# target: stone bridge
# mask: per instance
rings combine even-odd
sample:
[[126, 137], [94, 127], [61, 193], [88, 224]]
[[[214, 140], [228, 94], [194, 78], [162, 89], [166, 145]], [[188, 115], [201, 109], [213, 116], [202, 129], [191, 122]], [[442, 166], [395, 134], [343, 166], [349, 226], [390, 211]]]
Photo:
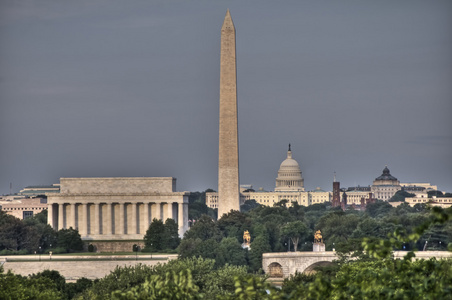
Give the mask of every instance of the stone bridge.
[[[338, 259], [335, 251], [326, 251], [324, 252], [288, 252], [268, 253], [264, 253], [262, 265], [263, 269], [267, 275], [269, 275], [271, 280], [275, 281], [282, 280], [292, 275], [297, 271], [300, 273], [311, 273], [316, 267], [331, 264], [333, 260]], [[434, 257], [438, 259], [443, 258], [452, 258], [452, 253], [445, 251], [420, 251], [415, 253], [415, 259], [428, 259]], [[403, 258], [408, 251], [394, 251], [394, 258]]]

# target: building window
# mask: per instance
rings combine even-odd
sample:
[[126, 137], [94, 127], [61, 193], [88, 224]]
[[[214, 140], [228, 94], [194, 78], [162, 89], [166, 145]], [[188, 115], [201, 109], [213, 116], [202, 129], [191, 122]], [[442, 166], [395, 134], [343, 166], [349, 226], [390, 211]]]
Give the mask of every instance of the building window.
[[23, 219], [25, 219], [29, 218], [33, 216], [33, 211], [23, 211]]

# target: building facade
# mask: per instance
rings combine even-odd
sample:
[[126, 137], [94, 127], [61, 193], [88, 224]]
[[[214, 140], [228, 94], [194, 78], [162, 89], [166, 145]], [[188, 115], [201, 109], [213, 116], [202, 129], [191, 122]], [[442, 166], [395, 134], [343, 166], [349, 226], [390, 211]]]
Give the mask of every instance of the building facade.
[[417, 197], [405, 198], [405, 202], [409, 204], [411, 206], [413, 206], [417, 204], [428, 204], [432, 206], [439, 206], [443, 208], [447, 208], [451, 206], [452, 206], [452, 198], [448, 197], [437, 197], [433, 196], [432, 198], [424, 197]]
[[164, 221], [169, 218], [174, 219], [178, 225], [180, 237], [188, 228], [188, 202], [189, 192], [176, 192], [176, 179], [171, 177], [124, 177], [119, 178], [60, 178], [60, 194], [53, 193], [47, 194], [48, 200], [48, 223], [56, 230], [71, 228], [77, 229], [84, 240], [121, 240], [142, 239], [151, 222], [155, 218]]
[[[383, 170], [382, 175], [376, 178], [371, 186], [364, 186], [350, 187], [346, 189], [341, 189], [340, 184], [334, 177], [333, 186], [333, 192], [324, 191], [318, 187], [312, 191], [305, 191], [304, 186], [304, 181], [301, 170], [297, 161], [293, 159], [290, 144], [286, 159], [281, 164], [276, 179], [275, 190], [270, 192], [262, 190], [255, 191], [251, 189], [241, 190], [240, 197], [240, 203], [242, 204], [247, 200], [253, 200], [262, 205], [272, 206], [276, 203], [286, 199], [289, 205], [295, 201], [298, 205], [306, 206], [328, 202], [332, 202], [332, 206], [341, 206], [344, 210], [349, 205], [357, 207], [365, 208], [367, 204], [375, 202], [376, 199], [387, 201], [391, 199], [398, 191], [404, 190], [417, 196], [414, 198], [405, 198], [408, 203], [426, 203], [432, 199], [428, 197], [427, 191], [437, 190], [437, 187], [428, 183], [405, 183], [401, 184], [398, 179], [391, 175], [387, 165]], [[208, 207], [214, 208], [218, 208], [218, 193], [206, 193], [206, 203]], [[437, 198], [441, 200], [441, 205], [447, 205], [447, 198]]]
[[24, 219], [32, 217], [36, 214], [41, 212], [47, 208], [47, 199], [43, 198], [24, 198], [10, 201], [0, 201], [1, 210], [8, 214], [20, 219]]
[[395, 177], [391, 175], [389, 169], [385, 165], [382, 175], [376, 178], [373, 182], [371, 187], [371, 191], [374, 197], [381, 200], [388, 201], [392, 197], [393, 197], [395, 193], [401, 190], [402, 188], [399, 181]]

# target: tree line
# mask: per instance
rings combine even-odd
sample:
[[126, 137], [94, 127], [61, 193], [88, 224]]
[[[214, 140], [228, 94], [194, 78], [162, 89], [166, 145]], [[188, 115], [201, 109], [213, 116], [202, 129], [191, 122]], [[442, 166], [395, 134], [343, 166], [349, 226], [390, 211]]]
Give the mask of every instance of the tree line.
[[[93, 281], [84, 279], [72, 284], [64, 283], [58, 273], [40, 273], [26, 277], [0, 271], [0, 286], [9, 288], [0, 289], [0, 298], [13, 299], [246, 299], [338, 299], [346, 298], [392, 299], [446, 299], [452, 292], [452, 260], [426, 260], [412, 261], [413, 251], [436, 250], [452, 250], [452, 208], [444, 210], [419, 203], [413, 207], [404, 204], [394, 207], [382, 200], [369, 204], [366, 211], [349, 210], [343, 211], [326, 203], [306, 207], [295, 204], [288, 207], [288, 201], [281, 201], [272, 207], [262, 206], [253, 201], [245, 202], [241, 212], [233, 211], [216, 221], [214, 210], [208, 209], [202, 201], [202, 193], [198, 193], [197, 197], [189, 203], [189, 213], [196, 221], [180, 240], [177, 234], [177, 224], [171, 219], [164, 221], [153, 219], [145, 236], [145, 251], [162, 252], [177, 251], [180, 259], [153, 267], [141, 266], [118, 268], [102, 279]], [[340, 258], [331, 266], [317, 269], [317, 273], [312, 275], [296, 274], [286, 279], [279, 290], [269, 284], [262, 269], [262, 252], [312, 251], [315, 230], [321, 230], [327, 250], [336, 250]], [[27, 249], [24, 245], [32, 245], [32, 251], [39, 245], [44, 248], [51, 243], [58, 243], [58, 233], [43, 234], [49, 231], [45, 215], [38, 214], [34, 217], [20, 222], [26, 227], [14, 232], [42, 232], [17, 241], [10, 235], [8, 244], [17, 245], [16, 250]], [[244, 230], [251, 233], [251, 250], [242, 248]], [[404, 259], [396, 260], [392, 258], [392, 250], [410, 250]], [[11, 221], [10, 216], [0, 215], [0, 234], [4, 234], [6, 221]], [[0, 235], [0, 243], [6, 235]]]
[[47, 253], [51, 251], [54, 253], [60, 253], [83, 250], [83, 243], [77, 230], [71, 228], [55, 231], [51, 226], [47, 224], [47, 209], [29, 218], [21, 220], [0, 210], [0, 255], [22, 254], [41, 253]]
[[[179, 256], [183, 258], [197, 256], [214, 259], [219, 266], [225, 263], [236, 265], [247, 265], [250, 272], [257, 272], [261, 267], [262, 253], [269, 252], [298, 251], [313, 251], [314, 231], [321, 230], [327, 252], [334, 250], [340, 253], [360, 252], [364, 250], [362, 243], [365, 240], [389, 240], [388, 235], [395, 231], [404, 230], [408, 235], [413, 233], [416, 228], [429, 219], [431, 209], [425, 204], [418, 204], [412, 207], [405, 202], [395, 208], [385, 201], [377, 201], [368, 205], [366, 211], [360, 211], [350, 208], [344, 211], [340, 208], [331, 207], [330, 203], [315, 204], [307, 207], [299, 205], [295, 202], [290, 205], [285, 199], [272, 207], [260, 205], [253, 200], [248, 200], [242, 207], [242, 212], [233, 211], [216, 221], [210, 216], [202, 215], [185, 234], [178, 248]], [[446, 250], [448, 244], [452, 242], [452, 223], [433, 225], [420, 236], [418, 240], [412, 242], [407, 240], [394, 250]], [[251, 233], [251, 250], [245, 250], [241, 246], [245, 229]]]
[[[276, 288], [266, 281], [266, 276], [258, 272], [254, 272], [246, 265], [218, 264], [215, 259], [192, 256], [170, 261], [165, 264], [151, 267], [140, 265], [130, 267], [118, 268], [100, 280], [92, 281], [84, 279], [72, 284], [66, 283], [56, 271], [46, 271], [26, 277], [3, 272], [0, 267], [0, 299], [11, 299], [193, 299], [349, 299], [449, 299], [452, 291], [452, 259], [437, 260], [433, 258], [428, 260], [412, 260], [416, 252], [410, 251], [401, 259], [393, 259], [391, 250], [398, 249], [405, 244], [414, 244], [433, 228], [447, 227], [451, 225], [452, 215], [452, 208], [446, 209], [424, 207], [420, 213], [426, 216], [415, 228], [397, 228], [384, 238], [373, 237], [365, 237], [360, 240], [360, 246], [352, 252], [359, 255], [351, 259], [351, 252], [340, 257], [332, 266], [318, 268], [315, 274], [295, 274], [285, 279], [281, 288]], [[220, 245], [225, 240], [230, 240], [242, 230], [236, 228], [236, 222], [225, 222], [242, 216], [234, 213], [217, 221], [207, 221], [207, 217], [188, 231], [184, 239], [191, 239], [193, 235], [204, 236], [206, 241], [226, 232], [231, 236], [220, 239]], [[380, 205], [369, 218], [378, 218], [389, 215]], [[263, 212], [261, 207], [252, 210], [263, 218], [270, 215]], [[216, 227], [213, 237], [206, 229], [205, 224]], [[328, 212], [323, 216], [338, 213], [334, 210]], [[357, 216], [351, 212], [345, 212], [345, 215]], [[452, 251], [452, 243], [447, 246]], [[257, 236], [251, 246], [255, 245]], [[194, 229], [193, 233], [187, 234]]]

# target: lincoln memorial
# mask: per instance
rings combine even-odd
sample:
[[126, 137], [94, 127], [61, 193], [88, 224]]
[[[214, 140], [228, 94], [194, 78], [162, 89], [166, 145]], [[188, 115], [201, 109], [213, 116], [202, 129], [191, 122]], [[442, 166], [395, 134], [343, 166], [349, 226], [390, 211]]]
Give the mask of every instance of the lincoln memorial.
[[48, 200], [48, 222], [54, 230], [66, 229], [71, 227], [78, 230], [83, 240], [130, 240], [143, 239], [147, 229], [154, 218], [164, 220], [172, 217], [178, 225], [179, 233], [181, 237], [188, 228], [188, 202], [189, 192], [176, 192], [176, 179], [171, 177], [131, 177], [121, 178], [60, 178], [60, 193], [47, 194]]

